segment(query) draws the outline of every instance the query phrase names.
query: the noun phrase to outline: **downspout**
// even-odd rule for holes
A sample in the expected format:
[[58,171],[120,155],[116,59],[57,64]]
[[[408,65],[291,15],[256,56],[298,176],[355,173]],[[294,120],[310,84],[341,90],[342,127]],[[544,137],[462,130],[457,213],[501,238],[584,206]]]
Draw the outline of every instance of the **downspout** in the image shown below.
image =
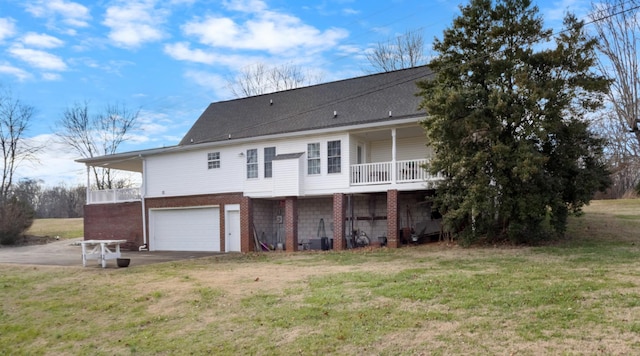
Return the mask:
[[143,167],[142,172],[142,182],[140,194],[141,194],[142,219],[143,235],[143,245],[139,246],[139,251],[148,250],[147,236],[146,215],[146,207],[145,203],[146,191],[146,159],[142,155],[138,156],[142,159],[142,163]]

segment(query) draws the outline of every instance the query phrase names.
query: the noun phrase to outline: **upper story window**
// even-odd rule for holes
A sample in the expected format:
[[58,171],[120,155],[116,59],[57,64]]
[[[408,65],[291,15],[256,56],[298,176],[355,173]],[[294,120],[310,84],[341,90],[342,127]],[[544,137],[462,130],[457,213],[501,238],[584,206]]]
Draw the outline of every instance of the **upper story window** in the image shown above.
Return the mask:
[[211,169],[220,168],[220,152],[211,152],[207,154],[207,159],[208,169]]
[[320,143],[308,143],[307,156],[308,174],[310,175],[317,174],[321,174],[320,151]]
[[340,139],[335,141],[331,141],[327,142],[327,169],[328,173],[341,173],[341,143]]
[[268,147],[264,148],[264,177],[267,178],[271,178],[272,176],[272,162],[276,155],[276,148],[274,147]]
[[257,149],[250,149],[248,150],[247,151],[247,162],[247,178],[258,178],[258,153]]

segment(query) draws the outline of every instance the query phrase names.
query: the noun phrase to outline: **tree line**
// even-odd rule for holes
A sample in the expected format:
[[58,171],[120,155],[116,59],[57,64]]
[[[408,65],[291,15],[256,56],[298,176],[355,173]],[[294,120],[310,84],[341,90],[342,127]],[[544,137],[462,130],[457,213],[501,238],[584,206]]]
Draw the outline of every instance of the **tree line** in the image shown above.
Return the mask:
[[83,209],[86,202],[86,187],[82,186],[69,186],[62,184],[51,187],[44,186],[42,180],[31,179],[27,178],[19,181],[12,190],[14,197],[27,204],[33,210],[35,218],[78,218],[83,217]]

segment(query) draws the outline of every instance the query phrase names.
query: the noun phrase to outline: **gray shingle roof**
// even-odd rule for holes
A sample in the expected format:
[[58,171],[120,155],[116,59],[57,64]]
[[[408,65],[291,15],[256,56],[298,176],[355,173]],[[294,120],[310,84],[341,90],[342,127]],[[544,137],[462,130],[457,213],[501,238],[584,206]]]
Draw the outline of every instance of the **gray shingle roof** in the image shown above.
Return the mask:
[[417,89],[415,82],[429,77],[433,74],[427,66],[413,68],[359,77],[295,89],[233,100],[217,102],[210,104],[178,145],[185,145],[302,131],[385,121],[423,115],[418,109],[420,98],[415,96]]

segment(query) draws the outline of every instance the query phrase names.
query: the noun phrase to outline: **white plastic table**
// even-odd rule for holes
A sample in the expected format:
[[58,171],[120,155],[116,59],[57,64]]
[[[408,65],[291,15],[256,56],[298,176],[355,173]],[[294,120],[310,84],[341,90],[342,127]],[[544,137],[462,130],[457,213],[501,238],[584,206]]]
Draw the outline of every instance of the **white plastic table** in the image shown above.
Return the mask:
[[83,240],[79,242],[82,247],[82,256],[83,266],[86,266],[87,259],[97,259],[104,269],[108,259],[116,259],[121,257],[120,244],[128,241],[126,240]]

